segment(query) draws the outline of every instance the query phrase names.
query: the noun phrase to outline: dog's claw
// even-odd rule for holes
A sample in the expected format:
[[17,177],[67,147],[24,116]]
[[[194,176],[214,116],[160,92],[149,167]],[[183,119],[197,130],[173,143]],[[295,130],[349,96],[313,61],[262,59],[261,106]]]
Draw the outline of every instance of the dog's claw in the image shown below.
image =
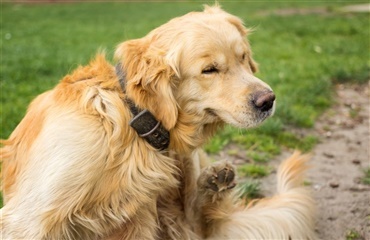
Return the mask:
[[235,187],[236,185],[236,183],[234,181],[232,184],[227,187],[227,189],[231,189]]

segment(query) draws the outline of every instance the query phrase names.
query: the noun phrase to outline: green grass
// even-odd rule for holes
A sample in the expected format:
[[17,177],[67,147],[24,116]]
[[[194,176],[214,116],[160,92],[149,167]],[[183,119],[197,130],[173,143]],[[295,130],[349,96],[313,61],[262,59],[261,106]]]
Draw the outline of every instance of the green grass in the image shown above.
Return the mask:
[[[248,27],[252,27],[256,30],[250,37],[255,58],[260,65],[260,72],[258,76],[272,86],[277,96],[277,107],[275,117],[257,130],[242,132],[241,136],[252,135],[251,142],[258,135],[263,134],[267,144],[271,144],[277,134],[283,132],[289,132],[286,126],[311,127],[321,112],[331,104],[333,83],[346,81],[363,82],[369,78],[369,59],[368,53],[369,27],[368,14],[345,14],[336,10],[348,3],[310,2],[282,2],[278,1],[266,2],[221,2],[224,9],[242,18]],[[95,54],[99,48],[105,48],[110,58],[118,42],[143,36],[151,30],[176,16],[195,10],[202,10],[200,2],[168,3],[87,3],[65,4],[1,4],[1,79],[0,138],[7,138],[23,116],[30,101],[38,94],[53,87],[63,76],[81,64],[86,64]],[[275,14],[267,15],[259,14],[277,9],[299,7],[307,8],[322,7],[330,11],[330,15],[302,15],[280,16]],[[235,138],[241,132],[235,129],[221,139],[216,137],[210,151],[217,151]],[[278,145],[287,143],[285,138],[278,141]],[[296,147],[294,141],[289,141],[289,147]],[[273,148],[270,152],[274,154],[278,151]]]
[[[218,151],[230,143],[235,143],[246,149],[250,149],[248,157],[253,158],[256,163],[264,163],[280,152],[282,148],[297,148],[308,152],[318,140],[311,136],[298,136],[289,129],[296,128],[311,128],[318,116],[332,104],[333,84],[345,82],[364,83],[369,79],[370,62],[369,57],[369,13],[347,14],[343,13],[338,9],[352,2],[301,1],[221,2],[224,9],[242,18],[247,26],[256,29],[249,37],[256,61],[260,64],[260,71],[257,75],[273,88],[277,97],[276,114],[259,128],[248,130],[242,130],[228,127],[218,134],[206,147],[207,151],[213,153]],[[193,1],[185,2],[139,3],[86,3],[64,4],[17,4],[5,3],[1,4],[1,28],[0,39],[1,43],[0,94],[0,138],[7,138],[25,114],[27,106],[34,97],[56,85],[61,78],[81,64],[86,64],[101,49],[106,49],[107,55],[111,59],[116,45],[124,40],[142,37],[152,29],[166,22],[170,19],[188,12],[202,9],[201,3]],[[328,10],[329,14],[315,14],[282,16],[275,14],[260,14],[283,8],[316,8],[321,7]]]
[[248,180],[243,183],[239,184],[238,185],[238,191],[239,191],[241,195],[240,197],[245,200],[245,203],[247,203],[254,199],[260,198],[263,197],[261,194],[260,182],[252,180]]
[[367,168],[363,170],[364,172],[364,176],[362,178],[362,182],[365,184],[370,185],[370,167]]
[[241,177],[260,178],[268,175],[270,171],[269,167],[265,165],[255,164],[244,164],[246,165],[239,166],[238,169],[239,176]]
[[363,238],[360,233],[357,231],[353,229],[349,230],[348,230],[346,234],[346,240],[364,240],[364,236]]

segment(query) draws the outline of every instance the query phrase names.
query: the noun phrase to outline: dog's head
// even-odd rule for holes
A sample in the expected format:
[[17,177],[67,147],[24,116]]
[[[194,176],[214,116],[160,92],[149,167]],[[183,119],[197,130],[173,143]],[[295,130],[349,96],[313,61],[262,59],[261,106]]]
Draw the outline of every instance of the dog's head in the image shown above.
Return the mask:
[[127,81],[127,95],[140,107],[148,109],[169,130],[175,127],[181,116],[192,115],[198,124],[203,125],[219,122],[225,122],[238,127],[246,128],[256,126],[273,113],[274,109],[275,96],[268,85],[253,75],[257,70],[257,65],[253,60],[250,46],[246,38],[248,31],[243,25],[240,19],[223,11],[218,6],[205,8],[204,12],[194,12],[172,20],[156,29],[143,38],[125,42],[118,46],[115,56],[122,63]]

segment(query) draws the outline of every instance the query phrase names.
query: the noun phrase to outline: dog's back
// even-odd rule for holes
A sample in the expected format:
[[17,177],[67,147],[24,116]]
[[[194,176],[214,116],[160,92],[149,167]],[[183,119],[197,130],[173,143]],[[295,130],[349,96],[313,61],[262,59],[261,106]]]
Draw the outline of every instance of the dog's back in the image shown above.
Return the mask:
[[[1,228],[4,238],[35,239],[49,238],[78,239],[93,239],[107,235],[130,218],[130,223],[135,224],[136,215],[146,219],[149,226],[135,236],[142,234],[152,236],[156,226],[151,223],[156,221],[155,216],[147,212],[156,207],[142,202],[152,202],[159,189],[174,186],[177,182],[172,176],[172,161],[167,161],[163,164],[154,160],[155,166],[150,166],[150,171],[140,169],[149,165],[144,161],[155,159],[156,154],[152,154],[151,158],[145,156],[145,143],[140,139],[137,144],[132,144],[135,132],[127,127],[131,112],[122,100],[122,93],[113,67],[102,56],[98,56],[89,66],[79,68],[71,74],[66,76],[54,89],[38,96],[30,106],[26,115],[7,141],[3,141],[4,146],[1,151],[5,205],[2,210]],[[138,171],[145,175],[132,184],[132,176]],[[141,230],[133,227],[127,233]],[[153,190],[153,192],[140,191],[144,188]],[[139,211],[137,205],[144,205]],[[157,180],[149,182],[148,178]],[[126,197],[136,195],[132,198]]]

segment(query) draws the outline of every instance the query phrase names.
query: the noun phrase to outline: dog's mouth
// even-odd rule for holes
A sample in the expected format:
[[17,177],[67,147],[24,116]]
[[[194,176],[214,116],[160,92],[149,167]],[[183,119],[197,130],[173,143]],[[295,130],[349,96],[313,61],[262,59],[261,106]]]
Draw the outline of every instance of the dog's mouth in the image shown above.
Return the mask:
[[215,117],[219,117],[214,109],[208,108],[206,108],[205,111],[208,115]]
[[275,104],[273,104],[269,110],[265,111],[263,111],[257,110],[256,117],[257,122],[260,123],[261,123],[269,117],[273,115],[275,110]]
[[211,108],[207,108],[203,111],[205,111],[207,117],[206,118],[206,122],[209,123],[220,122],[224,122],[223,118],[217,113],[217,110]]
[[206,108],[205,111],[208,117],[208,121],[214,122],[219,121],[225,122],[238,127],[247,128],[258,126],[268,118],[274,114],[275,108],[275,101],[269,107],[261,109],[256,108],[251,106],[252,112],[248,111],[246,112],[234,113],[227,111],[221,111],[211,108]]

